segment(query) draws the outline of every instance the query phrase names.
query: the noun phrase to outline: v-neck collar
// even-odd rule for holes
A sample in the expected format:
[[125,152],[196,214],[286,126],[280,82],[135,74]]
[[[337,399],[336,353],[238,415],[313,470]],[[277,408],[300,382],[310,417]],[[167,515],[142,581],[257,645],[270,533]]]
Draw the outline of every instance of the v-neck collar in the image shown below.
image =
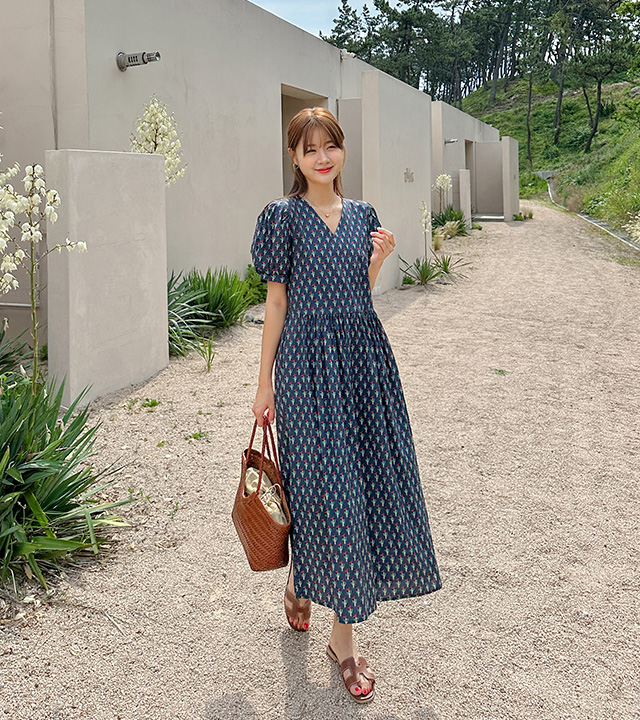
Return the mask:
[[326,229],[329,234],[333,237],[337,236],[341,226],[345,214],[346,204],[346,199],[341,197],[342,204],[342,208],[340,218],[336,227],[335,231],[332,231],[328,225],[325,221],[321,216],[305,198],[299,195],[300,196],[296,196],[305,203],[308,208],[313,214],[322,224]]

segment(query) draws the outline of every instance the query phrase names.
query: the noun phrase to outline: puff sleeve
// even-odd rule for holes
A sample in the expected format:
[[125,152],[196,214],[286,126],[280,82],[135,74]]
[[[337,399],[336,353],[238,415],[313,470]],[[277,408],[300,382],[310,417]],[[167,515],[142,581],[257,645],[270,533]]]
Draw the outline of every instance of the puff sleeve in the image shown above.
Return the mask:
[[252,261],[257,272],[263,280],[284,283],[289,281],[291,262],[291,243],[290,222],[287,201],[283,199],[274,201],[265,207],[258,218],[251,248]]
[[367,204],[366,211],[366,222],[368,246],[368,255],[370,259],[374,249],[374,243],[369,233],[376,231],[381,225],[375,209],[369,204]]

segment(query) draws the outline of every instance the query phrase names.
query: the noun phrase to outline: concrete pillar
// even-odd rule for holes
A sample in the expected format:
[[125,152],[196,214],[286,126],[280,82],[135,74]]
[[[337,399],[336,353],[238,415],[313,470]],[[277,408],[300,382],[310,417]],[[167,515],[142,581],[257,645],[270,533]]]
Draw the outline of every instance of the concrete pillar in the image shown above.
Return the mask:
[[86,242],[87,252],[53,252],[48,257],[48,341],[49,375],[66,380],[63,402],[68,405],[87,385],[93,385],[85,398],[85,403],[103,394],[146,379],[168,365],[167,271],[164,168],[164,158],[158,155],[78,150],[49,150],[45,154],[47,184],[58,191],[61,199],[58,222],[48,227],[48,246],[64,245],[66,240]]
[[471,207],[471,173],[469,169],[461,169],[458,171],[459,183],[459,195],[460,209],[463,211],[466,224],[470,230],[472,222]]
[[505,136],[501,139],[502,159],[503,206],[505,221],[512,221],[514,215],[519,213],[519,175],[518,152],[518,142],[513,138]]

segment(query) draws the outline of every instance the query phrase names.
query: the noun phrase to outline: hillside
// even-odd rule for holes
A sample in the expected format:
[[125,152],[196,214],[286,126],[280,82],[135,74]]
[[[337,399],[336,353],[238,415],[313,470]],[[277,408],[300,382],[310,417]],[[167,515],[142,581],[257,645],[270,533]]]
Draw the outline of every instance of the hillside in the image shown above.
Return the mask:
[[[550,82],[534,84],[531,120],[532,168],[527,158],[526,112],[527,108],[527,80],[512,82],[506,92],[500,91],[493,106],[489,106],[489,90],[477,90],[462,101],[464,111],[498,128],[502,135],[510,135],[519,141],[521,198],[530,198],[547,192],[546,183],[533,175],[532,170],[558,170],[554,183],[561,202],[571,210],[588,213],[620,228],[628,222],[630,215],[640,211],[640,127],[619,114],[631,100],[630,89],[640,85],[640,80],[614,83],[603,87],[603,107],[598,130],[589,153],[584,154],[584,146],[590,131],[589,115],[581,88],[566,90],[563,101],[561,133],[558,144],[554,145],[553,121],[556,101],[556,86]],[[589,101],[595,114],[595,87],[588,89]]]

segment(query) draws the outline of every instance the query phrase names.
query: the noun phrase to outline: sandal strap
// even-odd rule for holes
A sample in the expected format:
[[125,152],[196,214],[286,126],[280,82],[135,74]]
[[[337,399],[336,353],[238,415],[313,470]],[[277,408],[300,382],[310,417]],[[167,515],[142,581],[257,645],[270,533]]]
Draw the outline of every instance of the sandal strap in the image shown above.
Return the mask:
[[340,665],[340,671],[342,675],[344,683],[351,695],[351,688],[355,685],[361,685],[360,676],[370,681],[372,690],[375,682],[375,677],[373,672],[371,671],[365,658],[359,657],[357,662],[352,656],[345,659]]
[[294,615],[301,614],[303,617],[303,621],[309,621],[311,614],[311,602],[307,600],[307,604],[303,605],[294,594],[291,593],[288,586],[285,591],[285,602],[287,605],[287,609]]

